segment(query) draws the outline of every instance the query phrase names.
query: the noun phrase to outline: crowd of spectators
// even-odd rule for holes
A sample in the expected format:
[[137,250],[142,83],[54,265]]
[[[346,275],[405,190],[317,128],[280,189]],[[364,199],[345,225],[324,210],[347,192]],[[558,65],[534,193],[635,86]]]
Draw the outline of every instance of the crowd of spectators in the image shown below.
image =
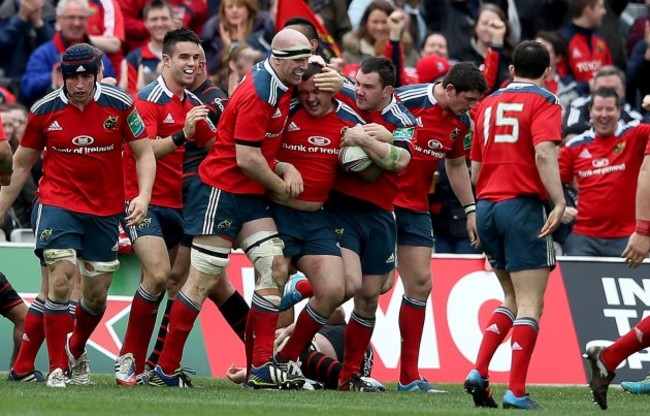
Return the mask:
[[[360,61],[369,56],[388,56],[398,67],[400,84],[431,82],[445,74],[455,62],[470,61],[482,68],[492,92],[510,81],[509,66],[512,50],[521,40],[534,39],[545,45],[551,54],[551,69],[546,87],[558,96],[563,107],[563,134],[565,140],[593,132],[592,94],[601,88],[612,88],[620,99],[617,136],[628,124],[648,121],[650,80],[646,75],[650,69],[650,0],[293,0],[306,2],[343,52],[343,56],[333,61],[344,76],[353,77]],[[133,94],[161,73],[162,39],[167,31],[182,27],[190,28],[200,36],[207,59],[207,74],[229,95],[249,69],[268,54],[275,29],[277,2],[286,0],[63,0],[1,0],[0,5],[0,116],[13,149],[20,140],[27,118],[29,106],[45,94],[63,85],[59,62],[61,54],[68,45],[84,42],[94,45],[104,53],[104,76],[115,78],[118,85]],[[441,170],[432,183],[431,210],[439,242],[436,252],[473,252],[465,243],[464,216]],[[12,229],[28,227],[31,202],[40,173],[37,165],[31,182],[2,226],[7,236]],[[580,191],[578,181],[567,176],[565,186],[575,203],[565,216],[565,226],[557,248],[562,245],[580,211]]]

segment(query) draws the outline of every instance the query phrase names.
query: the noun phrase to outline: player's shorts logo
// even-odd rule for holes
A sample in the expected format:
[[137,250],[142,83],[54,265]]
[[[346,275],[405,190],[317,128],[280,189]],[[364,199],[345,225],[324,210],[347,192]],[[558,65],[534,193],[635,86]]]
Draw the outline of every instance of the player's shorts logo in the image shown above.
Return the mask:
[[146,217],[148,218],[144,218],[141,223],[136,226],[140,229],[143,229],[150,226],[152,221],[150,217]]
[[44,229],[41,233],[39,238],[40,238],[41,241],[47,241],[52,235],[52,229]]
[[94,143],[94,138],[91,137],[86,135],[79,135],[81,136],[77,136],[72,139],[72,143],[78,146],[88,146]]
[[344,230],[344,228],[336,228],[335,230],[334,228],[334,233],[337,239],[339,239],[343,236]]
[[221,221],[217,226],[218,229],[222,231],[226,231],[230,229],[232,225],[232,221],[228,220],[223,220],[225,221]]
[[108,116],[108,118],[104,121],[103,125],[104,129],[110,130],[115,129],[118,123],[118,117],[120,116]]

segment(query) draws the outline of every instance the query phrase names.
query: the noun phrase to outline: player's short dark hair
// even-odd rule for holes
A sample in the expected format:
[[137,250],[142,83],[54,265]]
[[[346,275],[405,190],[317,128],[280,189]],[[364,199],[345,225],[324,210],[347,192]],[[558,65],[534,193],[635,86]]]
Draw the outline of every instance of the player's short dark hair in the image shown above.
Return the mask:
[[616,89],[605,87],[601,87],[591,93],[591,99],[589,105],[589,109],[591,110],[596,97],[607,98],[614,98],[615,102],[616,108],[620,108],[620,98],[615,90]]
[[320,65],[316,63],[310,63],[305,71],[303,72],[302,77],[302,81],[306,81],[313,77],[313,76],[322,72],[323,67]]
[[443,79],[442,84],[445,89],[449,84],[453,85],[457,93],[466,92],[471,92],[476,91],[482,94],[488,90],[488,86],[484,76],[474,62],[459,62],[451,67],[449,71]]
[[384,57],[370,57],[363,60],[358,69],[365,74],[373,73],[374,72],[378,74],[382,85],[382,87],[391,86],[395,86],[396,76],[396,70],[391,60]]
[[544,72],[550,65],[550,56],[545,46],[538,42],[534,41],[522,41],[515,49],[513,56],[514,76],[529,79],[537,79],[543,76]]
[[143,19],[147,18],[150,11],[160,9],[168,9],[170,16],[173,16],[173,10],[171,5],[167,2],[163,0],[150,0],[144,7],[142,13]]
[[568,0],[567,4],[567,8],[568,14],[571,18],[579,18],[582,14],[584,10],[588,6],[594,7],[597,4],[598,0]]
[[313,23],[307,19],[303,17],[292,17],[286,21],[283,27],[284,28],[291,26],[299,26],[305,29],[305,32],[301,32],[310,40],[319,40],[319,38],[317,30]]
[[568,45],[565,37],[561,33],[560,31],[550,31],[540,30],[535,36],[535,38],[540,38],[551,44],[553,48],[555,55],[560,56],[567,56],[567,51]]
[[198,45],[202,44],[199,38],[193,31],[183,28],[178,29],[167,32],[164,38],[162,51],[164,55],[172,56],[174,50],[177,43],[184,42],[192,42]]

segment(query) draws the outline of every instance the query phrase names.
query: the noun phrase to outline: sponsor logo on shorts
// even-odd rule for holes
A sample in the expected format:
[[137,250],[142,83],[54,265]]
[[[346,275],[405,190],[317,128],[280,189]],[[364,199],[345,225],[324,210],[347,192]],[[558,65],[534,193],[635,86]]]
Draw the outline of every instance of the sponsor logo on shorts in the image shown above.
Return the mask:
[[334,233],[337,239],[339,239],[343,236],[344,232],[344,228],[336,228],[335,230],[334,228]]
[[150,217],[146,217],[148,218],[144,218],[141,223],[136,226],[140,229],[143,229],[148,227],[151,225],[152,221]]
[[44,229],[41,233],[39,238],[40,238],[41,241],[47,241],[52,235],[52,229]]
[[217,226],[218,229],[222,231],[226,231],[230,229],[232,225],[232,221],[230,220],[223,220],[225,221],[221,221]]

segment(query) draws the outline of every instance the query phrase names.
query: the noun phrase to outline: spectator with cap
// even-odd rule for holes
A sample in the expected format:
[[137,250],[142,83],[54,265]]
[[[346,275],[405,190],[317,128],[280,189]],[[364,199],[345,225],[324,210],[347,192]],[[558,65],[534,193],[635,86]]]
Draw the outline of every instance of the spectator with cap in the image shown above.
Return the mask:
[[[57,73],[60,57],[68,46],[85,42],[91,44],[87,31],[87,25],[90,12],[88,0],[60,0],[56,7],[57,23],[60,30],[55,33],[53,39],[41,45],[30,55],[25,72],[21,79],[21,86],[20,91],[23,101],[30,103],[42,96],[51,85]],[[115,73],[109,59],[104,56],[105,75],[114,77]]]

